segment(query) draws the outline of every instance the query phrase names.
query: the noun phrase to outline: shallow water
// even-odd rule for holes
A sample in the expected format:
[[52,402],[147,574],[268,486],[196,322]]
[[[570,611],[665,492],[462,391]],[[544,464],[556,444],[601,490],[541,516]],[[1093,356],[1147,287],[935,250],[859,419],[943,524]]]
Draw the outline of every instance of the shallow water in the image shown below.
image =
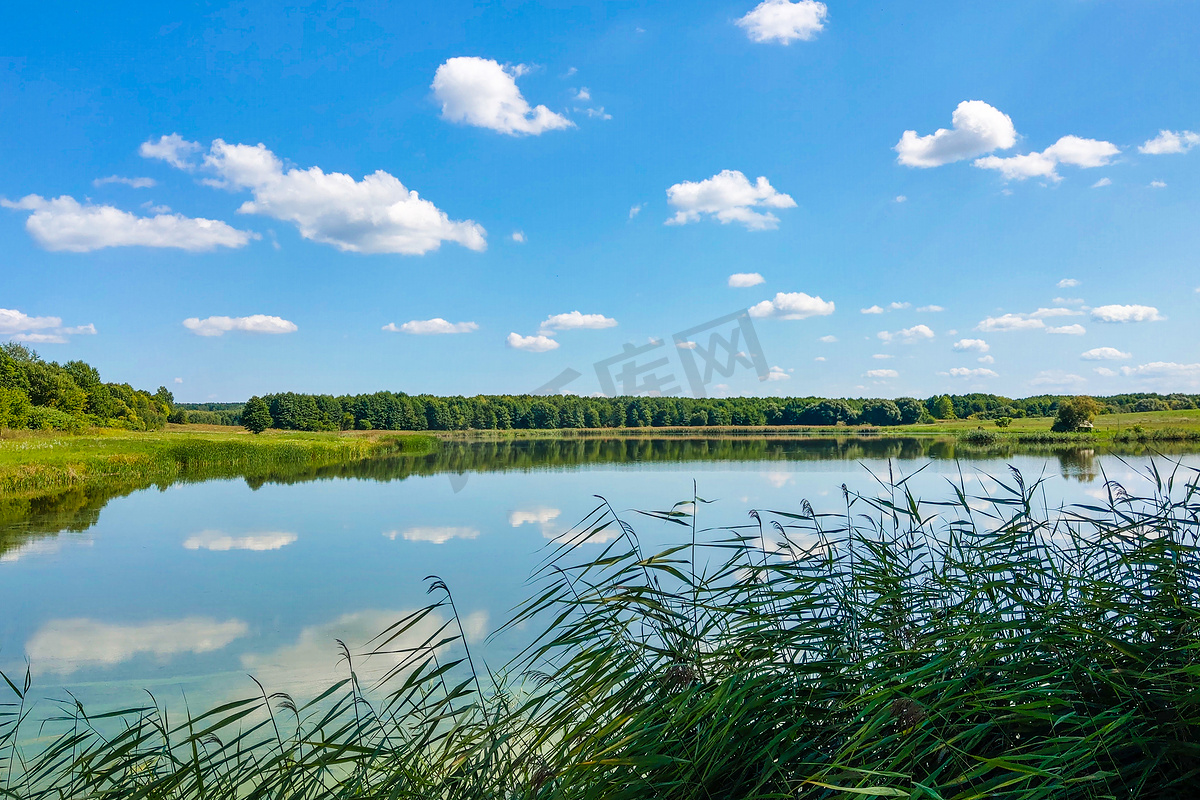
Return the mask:
[[[256,691],[246,674],[254,674],[270,690],[310,696],[345,674],[337,638],[358,652],[392,620],[428,602],[425,576],[440,575],[453,590],[468,639],[493,668],[515,653],[522,631],[485,641],[529,591],[528,581],[554,541],[595,507],[600,493],[618,509],[665,509],[697,492],[714,503],[701,506],[701,526],[745,525],[750,508],[796,512],[805,498],[819,511],[844,512],[841,486],[873,496],[880,488],[872,474],[912,475],[913,493],[924,499],[950,499],[952,481],[979,495],[997,490],[990,475],[1008,481],[1010,464],[1031,480],[1044,477],[1041,496],[1048,505],[1095,502],[1106,494],[1105,479],[1119,482],[1132,492],[1150,490],[1141,474],[1150,458],[1085,450],[1030,452],[956,451],[953,443],[903,439],[796,441],[770,440],[612,440],[446,443],[436,455],[415,459],[391,459],[254,482],[222,480],[63,495],[6,518],[0,540],[0,671],[22,675],[28,660],[38,698],[76,696],[93,710],[143,701],[143,688],[172,704],[185,693],[192,710]],[[681,538],[680,528],[630,513],[649,550]],[[1200,467],[1200,455],[1172,456],[1189,468]],[[588,543],[583,553],[599,552],[599,543]]]

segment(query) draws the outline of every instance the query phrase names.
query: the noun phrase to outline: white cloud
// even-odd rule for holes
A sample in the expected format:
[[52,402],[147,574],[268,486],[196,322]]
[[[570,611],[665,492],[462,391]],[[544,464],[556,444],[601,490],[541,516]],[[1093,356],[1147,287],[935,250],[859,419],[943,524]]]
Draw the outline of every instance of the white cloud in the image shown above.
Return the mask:
[[60,334],[24,333],[11,336],[12,341],[29,344],[65,344],[69,341],[66,337]]
[[71,327],[63,328],[58,331],[65,335],[96,335],[97,331],[93,323],[89,323],[89,324]]
[[1155,137],[1147,141],[1137,149],[1140,153],[1155,155],[1184,153],[1200,144],[1200,135],[1191,131],[1183,131],[1175,132],[1164,129]]
[[1107,377],[1113,377],[1119,374],[1119,373],[1112,369],[1105,367],[1098,367],[1094,368],[1094,372],[1102,376]]
[[694,341],[685,341],[681,342],[676,342],[676,347],[679,349],[692,350],[697,348],[698,343]]
[[1098,180],[1093,184],[1091,188],[1100,188],[1112,185],[1111,178],[1105,177]]
[[1044,151],[1002,158],[993,156],[977,159],[973,166],[985,169],[999,170],[1006,180],[1023,180],[1033,177],[1043,177],[1053,182],[1061,180],[1056,170],[1057,165],[1064,164],[1087,168],[1106,166],[1120,151],[1116,146],[1109,142],[1068,135],[1063,137]]
[[985,355],[977,359],[978,363],[989,364],[995,363],[994,357],[990,355]]
[[877,353],[872,355],[873,359],[882,360],[891,359],[895,356],[891,354]]
[[294,533],[280,532],[257,533],[236,537],[214,530],[206,530],[185,540],[183,544],[184,549],[218,551],[244,550],[261,552],[277,550],[296,541],[298,536]]
[[175,379],[174,377],[174,383],[177,384],[183,384],[184,380],[180,377],[176,377]]
[[826,335],[818,338],[818,341],[827,344],[834,343],[838,342],[838,338],[833,335]]
[[915,309],[919,313],[938,313],[944,311],[944,307],[932,304],[930,305],[922,306]]
[[416,335],[431,335],[468,333],[477,330],[479,326],[474,322],[466,322],[452,323],[442,318],[435,318],[427,320],[412,320],[397,327],[394,323],[389,323],[381,328],[388,332],[399,332]]
[[94,323],[70,327],[62,327],[62,320],[58,317],[32,317],[18,310],[0,308],[0,336],[19,342],[31,344],[63,344],[69,341],[68,337],[75,335],[94,335],[97,333]]
[[1133,304],[1128,305],[1114,304],[1097,307],[1092,310],[1092,318],[1097,321],[1111,323],[1119,323],[1157,321],[1165,319],[1155,307]]
[[828,359],[822,356],[818,356],[814,358],[814,361],[819,362],[824,362]]
[[403,531],[396,530],[384,532],[384,536],[394,541],[398,538],[402,538],[407,541],[426,542],[437,544],[443,544],[455,538],[471,540],[476,539],[480,533],[478,529],[467,527],[441,526],[419,526],[409,528]]
[[204,160],[205,167],[219,176],[213,185],[250,191],[254,197],[239,208],[239,213],[259,214],[295,224],[304,238],[335,246],[341,251],[417,255],[437,250],[443,241],[455,242],[478,252],[486,249],[486,231],[472,220],[456,221],[382,169],[357,181],[347,173],[327,173],[315,166],[305,170],[294,168],[285,171],[282,161],[263,145],[228,144],[217,138]]
[[890,379],[899,377],[898,371],[891,369],[873,369],[864,373],[864,377],[875,379]]
[[1153,180],[1149,185],[1150,188],[1162,189],[1167,187],[1167,185],[1164,181],[1158,180]]
[[150,217],[141,217],[108,205],[81,204],[72,197],[65,195],[50,200],[37,195],[29,195],[16,202],[0,199],[0,206],[32,212],[26,221],[27,232],[44,248],[51,251],[88,252],[109,247],[137,246],[180,249],[195,252],[212,250],[220,247],[239,248],[260,236],[256,233],[236,229],[221,221],[201,218],[189,218],[179,214],[160,214]]
[[1034,378],[1029,381],[1029,386],[1066,389],[1072,389],[1086,383],[1086,379],[1079,375],[1066,372],[1062,370],[1045,370],[1039,372]]
[[990,346],[985,340],[981,339],[964,338],[954,343],[952,347],[957,351],[971,351],[985,353],[990,350]]
[[908,198],[904,195],[899,195],[895,197],[895,203],[903,203],[907,202]]
[[584,329],[604,329],[614,327],[618,324],[615,319],[606,317],[601,314],[583,314],[577,310],[549,316],[546,320],[541,322],[541,332]]
[[878,305],[872,305],[872,306],[861,308],[860,311],[861,314],[871,315],[884,313],[885,309]]
[[889,310],[903,310],[907,309],[911,307],[911,303],[907,302],[900,302],[894,301],[889,304]]
[[295,332],[298,328],[294,323],[276,316],[257,314],[244,317],[212,316],[204,319],[188,318],[182,323],[185,327],[200,336],[220,336],[227,332],[234,331],[262,334],[281,334]]
[[105,177],[93,180],[93,186],[98,188],[105,185],[114,184],[122,184],[134,188],[152,188],[158,184],[154,179],[146,177],[127,177],[115,175]]
[[1080,281],[1073,278],[1063,278],[1055,285],[1059,288],[1072,288],[1080,285]]
[[522,510],[516,510],[510,513],[509,522],[512,527],[518,527],[525,524],[534,524],[543,525],[551,522],[561,516],[561,509],[540,506],[532,509]]
[[778,366],[770,366],[766,381],[780,381],[789,379],[790,377],[784,369]]
[[734,23],[746,31],[748,37],[753,41],[761,43],[773,42],[786,45],[796,40],[811,41],[824,27],[828,12],[826,5],[816,0],[798,0],[794,3],[787,0],[765,0]]
[[127,661],[140,654],[147,654],[163,659],[183,653],[206,653],[221,649],[236,639],[246,635],[250,629],[245,622],[235,619],[223,621],[202,617],[191,617],[175,620],[159,620],[136,624],[112,624],[84,618],[51,620],[41,627],[25,645],[32,673],[68,675],[84,667],[108,667]]
[[957,367],[951,369],[947,372],[941,374],[951,377],[962,378],[966,379],[999,377],[995,371],[987,368],[971,368]]
[[896,341],[906,344],[912,344],[920,341],[934,338],[935,334],[929,327],[923,324],[919,324],[910,328],[903,329],[895,332],[881,331],[877,335],[878,338],[886,343],[890,343]]
[[776,318],[788,320],[797,320],[817,316],[827,316],[834,313],[835,305],[832,301],[827,302],[818,296],[810,296],[803,292],[779,293],[771,300],[765,300],[749,308],[750,317],[761,318]]
[[442,118],[448,121],[485,128],[509,135],[539,135],[545,131],[575,127],[571,121],[543,105],[531,107],[516,85],[516,79],[527,71],[523,65],[506,67],[493,60],[476,57],[456,57],[448,60],[437,69],[432,85],[433,92],[442,109]]
[[31,331],[52,328],[59,328],[63,322],[60,317],[31,317],[17,310],[0,308],[0,335]]
[[508,346],[515,349],[540,353],[556,349],[560,346],[558,342],[546,335],[540,335],[523,336],[511,331],[506,340]]
[[1085,302],[1082,298],[1075,298],[1055,297],[1052,302],[1058,305],[1081,305]]
[[161,160],[178,169],[191,170],[198,166],[190,158],[204,149],[199,143],[186,140],[176,132],[172,134],[161,136],[157,142],[149,141],[142,143],[139,149],[139,153],[142,157]]
[[603,120],[612,120],[612,115],[606,112],[603,106],[596,108],[585,108],[581,109],[577,108],[574,111],[583,113],[590,118],[595,118]]
[[636,204],[630,207],[628,218],[631,220],[639,214],[643,209],[645,204]]
[[526,237],[523,231],[517,230],[511,234],[511,240],[517,243],[526,243]]
[[1087,332],[1085,327],[1077,323],[1068,325],[1053,327],[1045,327],[1046,334],[1067,335],[1083,335]]
[[987,317],[976,326],[979,331],[996,331],[1038,329],[1044,328],[1045,324],[1041,319],[1031,318],[1023,314],[1006,313],[998,317]]
[[754,211],[754,207],[785,208],[795,207],[797,203],[788,195],[777,192],[762,175],[752,185],[744,174],[736,170],[724,170],[713,177],[698,182],[684,181],[667,188],[668,203],[677,210],[674,216],[667,220],[667,224],[680,225],[698,221],[705,215],[714,217],[722,223],[739,222],[749,230],[767,230],[777,228],[779,220],[773,213]]
[[571,90],[575,91],[574,100],[581,102],[587,102],[591,100],[590,90],[586,87],[582,87],[578,90]]
[[898,162],[906,166],[926,168],[939,166],[988,153],[998,149],[1008,149],[1015,145],[1017,135],[1011,119],[997,109],[982,101],[973,100],[961,102],[952,114],[952,129],[939,129],[933,134],[920,137],[914,129],[906,131],[894,149],[898,154]]
[[1085,360],[1124,360],[1132,357],[1130,353],[1123,352],[1113,347],[1099,347],[1083,352],[1080,357]]
[[728,279],[728,286],[734,288],[746,288],[761,284],[765,282],[764,277],[755,271],[754,273],[735,273],[730,275]]
[[1200,363],[1185,364],[1173,362],[1156,361],[1132,367],[1121,367],[1121,373],[1126,376],[1144,378],[1182,379],[1190,385],[1195,385],[1200,378]]

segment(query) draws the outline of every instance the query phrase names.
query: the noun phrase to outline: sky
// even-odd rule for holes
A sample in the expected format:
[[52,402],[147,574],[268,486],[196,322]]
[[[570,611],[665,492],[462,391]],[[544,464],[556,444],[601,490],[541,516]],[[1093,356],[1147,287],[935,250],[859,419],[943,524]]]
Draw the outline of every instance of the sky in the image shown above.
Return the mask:
[[[618,391],[729,395],[917,396],[982,391],[1014,396],[1200,390],[1200,6],[1187,0],[1019,0],[1004,4],[698,1],[686,3],[338,3],[21,4],[0,31],[0,339],[20,340],[56,362],[83,358],[110,380],[170,388],[179,401],[236,401],[267,392],[355,393],[382,390],[454,394],[605,391],[602,372],[636,349],[639,368],[609,382]],[[722,324],[729,350],[717,369],[689,382],[686,358],[701,366]]]

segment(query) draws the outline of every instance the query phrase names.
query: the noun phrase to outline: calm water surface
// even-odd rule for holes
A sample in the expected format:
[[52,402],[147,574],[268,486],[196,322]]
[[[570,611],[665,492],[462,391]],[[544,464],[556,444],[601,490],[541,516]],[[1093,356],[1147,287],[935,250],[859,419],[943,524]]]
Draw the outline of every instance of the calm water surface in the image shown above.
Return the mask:
[[[600,493],[621,509],[663,509],[691,496],[694,479],[702,497],[717,501],[702,508],[702,526],[744,525],[749,509],[797,510],[805,498],[820,512],[844,509],[840,486],[874,495],[878,487],[870,473],[920,474],[911,481],[916,494],[927,499],[948,499],[952,479],[982,494],[1013,465],[1030,478],[1044,477],[1048,504],[1091,502],[1104,494],[1105,476],[1135,491],[1149,489],[1138,475],[1149,459],[1084,451],[988,454],[955,452],[953,444],[900,440],[799,442],[747,441],[613,440],[598,442],[447,443],[434,457],[374,462],[252,485],[243,480],[220,480],[59,499],[0,525],[0,670],[22,674],[29,661],[38,697],[63,697],[68,690],[94,710],[139,701],[143,687],[170,703],[184,693],[193,709],[252,691],[251,673],[271,689],[312,695],[345,673],[335,638],[358,650],[397,617],[428,602],[425,577],[436,573],[453,588],[467,634],[490,665],[499,666],[513,654],[521,632],[484,642],[529,590],[528,580],[553,541],[592,510]],[[630,515],[649,548],[678,540],[680,528]],[[1200,455],[1175,456],[1189,467],[1200,467]]]

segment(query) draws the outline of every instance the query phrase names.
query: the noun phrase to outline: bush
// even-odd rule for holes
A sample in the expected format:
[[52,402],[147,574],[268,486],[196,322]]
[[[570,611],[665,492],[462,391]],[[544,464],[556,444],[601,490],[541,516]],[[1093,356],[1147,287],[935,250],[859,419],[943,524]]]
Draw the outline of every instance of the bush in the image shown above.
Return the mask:
[[84,428],[83,421],[56,408],[44,406],[35,406],[30,409],[29,416],[29,428],[43,430],[56,430],[77,432]]
[[26,393],[20,389],[0,387],[0,428],[10,428],[17,429],[29,427],[30,417],[32,406],[30,399]]
[[1012,418],[1007,416],[1003,416],[995,419],[995,425],[999,428],[1009,428],[1012,422]]

